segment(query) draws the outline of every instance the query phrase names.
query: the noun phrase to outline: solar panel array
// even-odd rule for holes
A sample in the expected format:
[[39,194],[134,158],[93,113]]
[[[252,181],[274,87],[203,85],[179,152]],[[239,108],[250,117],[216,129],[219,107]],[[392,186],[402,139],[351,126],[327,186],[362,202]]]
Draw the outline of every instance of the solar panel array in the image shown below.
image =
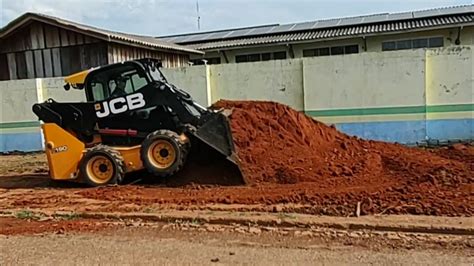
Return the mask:
[[330,28],[375,23],[381,23],[391,21],[396,21],[445,15],[468,13],[474,12],[474,5],[462,6],[427,10],[410,12],[394,13],[386,13],[364,16],[331,19],[308,22],[296,23],[280,25],[278,24],[254,27],[219,31],[179,35],[159,38],[168,41],[176,43],[190,43],[231,38],[240,38],[259,35],[285,33],[290,32],[312,30],[326,28]]

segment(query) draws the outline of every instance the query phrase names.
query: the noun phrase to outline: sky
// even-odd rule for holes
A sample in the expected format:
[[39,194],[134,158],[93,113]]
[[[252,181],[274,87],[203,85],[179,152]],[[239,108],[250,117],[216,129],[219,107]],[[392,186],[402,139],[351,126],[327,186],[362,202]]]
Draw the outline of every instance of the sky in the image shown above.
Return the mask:
[[0,0],[0,27],[4,26],[9,22],[25,12],[37,12],[59,17],[85,24],[116,31],[145,35],[160,36],[194,32],[198,32],[196,2],[199,1],[200,31],[204,31],[278,23],[280,24],[309,21],[331,18],[364,15],[377,13],[411,11],[447,6],[472,4],[473,0]]

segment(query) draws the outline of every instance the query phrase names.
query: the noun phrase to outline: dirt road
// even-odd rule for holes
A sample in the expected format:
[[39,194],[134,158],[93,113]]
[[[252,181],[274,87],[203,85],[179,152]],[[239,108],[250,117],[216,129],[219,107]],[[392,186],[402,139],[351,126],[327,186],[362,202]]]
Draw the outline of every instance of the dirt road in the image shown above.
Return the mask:
[[375,237],[358,242],[357,231],[345,232],[325,229],[324,233],[340,235],[332,240],[324,237],[314,237],[299,231],[290,231],[274,228],[258,231],[254,228],[244,232],[228,226],[185,224],[165,224],[147,223],[129,227],[122,224],[109,225],[93,233],[83,232],[76,233],[62,232],[58,234],[43,234],[39,236],[24,235],[0,236],[0,265],[37,264],[77,264],[81,265],[100,264],[161,264],[184,265],[234,264],[283,265],[291,264],[310,265],[365,265],[369,264],[386,265],[466,265],[473,264],[472,247],[462,245],[449,245],[463,238],[454,236],[446,238],[447,242],[434,244],[429,241],[444,237],[436,235],[424,236],[408,235],[402,236],[405,244],[399,245],[396,240],[389,237]]

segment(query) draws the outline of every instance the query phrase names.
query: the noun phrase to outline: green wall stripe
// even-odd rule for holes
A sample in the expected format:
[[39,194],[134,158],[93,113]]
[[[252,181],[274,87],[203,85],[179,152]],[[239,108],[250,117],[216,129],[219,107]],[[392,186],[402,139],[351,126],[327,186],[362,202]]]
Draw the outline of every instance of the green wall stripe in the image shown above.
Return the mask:
[[352,116],[375,115],[390,115],[411,114],[428,113],[447,112],[451,112],[474,111],[474,104],[458,104],[456,105],[443,105],[421,106],[397,107],[389,107],[367,108],[342,109],[324,110],[314,110],[304,111],[308,115],[317,117],[330,116]]
[[0,123],[0,129],[19,128],[34,127],[38,127],[40,126],[40,122],[38,121],[25,121],[21,122],[12,122]]
[[460,104],[456,105],[437,105],[427,106],[427,111],[428,113],[447,112],[459,112],[470,111],[474,111],[474,104]]

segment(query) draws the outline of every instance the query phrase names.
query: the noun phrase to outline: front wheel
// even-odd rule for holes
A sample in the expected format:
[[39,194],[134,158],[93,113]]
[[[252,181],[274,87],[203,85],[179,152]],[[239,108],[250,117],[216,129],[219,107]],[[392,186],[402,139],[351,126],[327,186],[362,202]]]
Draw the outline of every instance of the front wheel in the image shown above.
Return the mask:
[[186,148],[188,147],[187,139],[183,140],[176,132],[169,130],[157,130],[157,131],[150,133],[145,139],[142,144],[141,151],[141,159],[146,169],[155,176],[166,177],[173,175],[181,169],[185,163],[187,152]]
[[92,186],[100,186],[112,184],[120,184],[124,177],[125,173],[124,160],[119,152],[105,145],[98,145],[87,150],[80,164],[80,171],[86,183]]

